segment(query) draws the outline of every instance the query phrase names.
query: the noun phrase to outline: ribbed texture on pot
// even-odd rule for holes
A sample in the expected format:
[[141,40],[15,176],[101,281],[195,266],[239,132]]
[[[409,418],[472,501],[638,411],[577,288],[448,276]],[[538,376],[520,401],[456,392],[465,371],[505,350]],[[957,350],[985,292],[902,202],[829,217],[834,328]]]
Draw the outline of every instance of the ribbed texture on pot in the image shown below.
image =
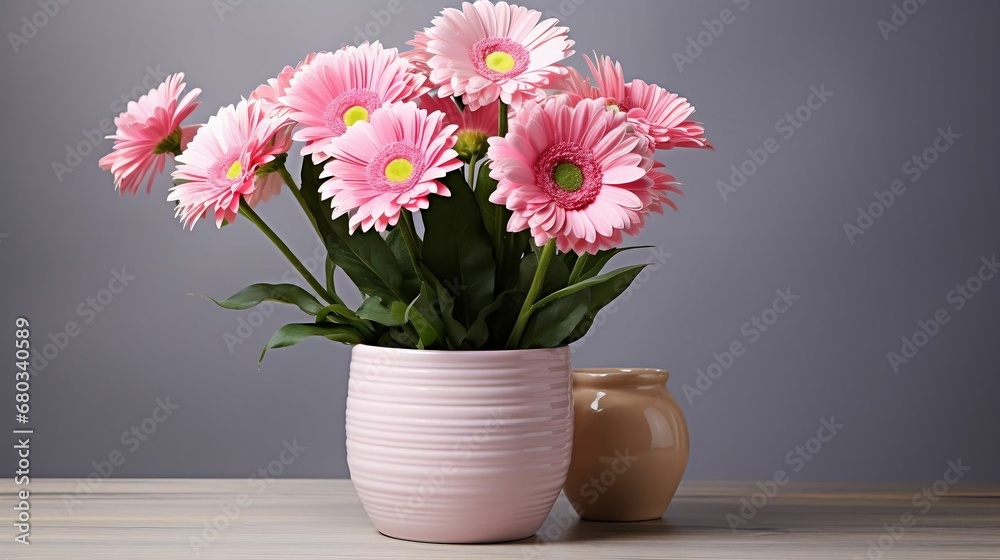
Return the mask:
[[410,540],[457,543],[494,542],[530,537],[540,528],[554,503],[567,474],[572,444],[572,408],[569,352],[567,348],[489,352],[446,352],[405,350],[360,346],[353,348],[346,417],[348,463],[357,493],[374,526],[385,535]]

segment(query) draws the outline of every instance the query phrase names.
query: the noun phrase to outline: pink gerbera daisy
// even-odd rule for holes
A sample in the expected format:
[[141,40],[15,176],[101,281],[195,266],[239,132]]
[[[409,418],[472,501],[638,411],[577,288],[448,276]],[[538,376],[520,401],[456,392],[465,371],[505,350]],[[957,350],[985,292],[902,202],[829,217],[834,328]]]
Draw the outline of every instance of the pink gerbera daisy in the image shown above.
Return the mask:
[[541,20],[541,12],[501,2],[494,4],[487,0],[480,0],[474,3],[464,3],[461,11],[448,7],[433,22],[433,26],[425,31],[428,40],[426,50],[431,55],[427,63],[431,70],[430,79],[435,84],[440,84],[439,96],[461,96],[469,109],[476,110],[499,99],[505,103],[518,108],[522,102],[538,97],[551,80],[564,73],[566,69],[556,64],[572,55],[573,42],[567,38],[568,28],[556,26],[557,19]]
[[[313,52],[309,54],[294,67],[285,66],[276,78],[271,78],[264,84],[257,87],[249,96],[250,101],[260,100],[264,109],[270,118],[283,119],[289,121],[289,125],[278,129],[271,142],[275,153],[281,153],[286,152],[291,148],[294,122],[288,118],[290,109],[278,101],[289,89],[292,77],[305,65],[311,63],[320,53]],[[252,206],[269,199],[280,191],[284,182],[283,178],[277,173],[272,172],[257,176],[257,185],[252,195],[248,196],[248,201]]]
[[181,123],[200,105],[195,101],[201,89],[194,89],[181,99],[181,95],[186,86],[183,72],[169,76],[164,82],[136,101],[129,102],[125,111],[115,118],[116,134],[106,138],[115,140],[112,152],[99,160],[100,167],[114,174],[116,188],[120,194],[136,194],[145,181],[148,194],[156,177],[163,172],[168,154],[174,155],[179,154],[194,135],[197,126],[182,127]]
[[636,79],[626,84],[621,64],[608,58],[595,55],[594,59],[584,56],[594,77],[594,85],[574,71],[570,72],[562,84],[570,95],[577,98],[604,99],[608,110],[624,112],[638,131],[649,136],[658,149],[670,149],[675,147],[706,148],[711,149],[711,145],[705,137],[705,128],[699,123],[688,119],[696,110],[687,100],[658,86]]
[[177,202],[176,213],[185,227],[192,228],[199,219],[208,215],[214,216],[217,227],[234,220],[238,212],[241,199],[245,199],[252,206],[273,195],[274,182],[262,184],[258,176],[258,171],[288,149],[288,145],[276,142],[275,138],[288,138],[281,133],[285,127],[291,126],[291,122],[269,116],[262,101],[242,99],[239,104],[221,108],[198,132],[182,155],[176,157],[179,165],[172,175],[179,184],[171,189],[168,200]]
[[570,67],[566,67],[566,73],[557,80],[551,84],[550,88],[554,90],[551,94],[564,94],[569,95],[574,104],[583,99],[600,99],[604,97],[599,89],[593,86],[590,79],[586,78],[574,68]]
[[[261,203],[271,199],[279,193],[285,185],[285,180],[277,170],[277,166],[283,166],[285,157],[278,160],[273,160],[266,165],[258,169],[255,179],[256,183],[253,191],[245,197],[249,205],[254,208]],[[295,122],[284,120],[284,126],[275,126],[275,132],[263,151],[272,154],[286,154],[292,147],[292,128]],[[271,120],[281,119],[272,112],[267,114]]]
[[294,68],[290,66],[285,66],[276,78],[270,78],[266,83],[259,86],[251,93],[249,99],[252,101],[258,99],[263,99],[265,108],[271,113],[287,112],[289,109],[278,101],[289,89],[292,77],[305,65],[313,62],[320,53],[313,52],[306,56],[304,60],[298,63]]
[[430,69],[428,65],[428,61],[431,55],[427,51],[427,43],[429,39],[427,35],[423,30],[415,33],[414,38],[405,44],[414,47],[410,50],[402,53],[401,56],[405,58],[420,72],[429,77]]
[[659,214],[664,213],[664,205],[668,206],[678,212],[678,205],[671,199],[671,195],[683,196],[683,192],[680,188],[681,184],[670,174],[663,171],[664,164],[654,161],[654,165],[648,176],[654,181],[653,200],[647,204],[647,211]]
[[332,199],[333,219],[353,211],[349,224],[352,233],[360,226],[365,232],[374,229],[380,232],[397,223],[402,211],[416,212],[428,207],[430,194],[449,196],[451,191],[438,180],[463,165],[454,149],[456,124],[445,124],[445,114],[437,111],[429,113],[412,102],[385,106],[372,114],[370,122],[360,122],[329,144],[334,159],[326,164],[322,177],[333,177],[320,188],[323,199]]
[[290,86],[279,101],[290,109],[289,117],[303,126],[294,133],[294,140],[306,142],[301,155],[315,155],[314,160],[318,162],[328,158],[326,151],[331,140],[342,135],[354,124],[367,120],[372,113],[386,103],[410,101],[430,90],[424,84],[427,78],[405,59],[400,57],[396,49],[385,49],[378,42],[371,44],[365,43],[357,47],[351,46],[333,53],[320,53],[291,78]]
[[658,186],[648,174],[653,167],[648,137],[633,133],[625,114],[607,111],[602,100],[583,100],[574,106],[565,95],[541,104],[535,104],[513,119],[507,136],[490,138],[489,156],[493,163],[491,175],[499,184],[489,201],[506,206],[513,214],[507,226],[510,232],[529,230],[539,246],[554,238],[559,250],[592,253],[621,244],[623,233],[635,233],[643,222],[642,215],[661,199],[657,193]]
[[478,110],[474,111],[467,107],[461,110],[452,98],[442,98],[429,93],[419,99],[420,106],[430,111],[440,111],[446,114],[446,123],[458,125],[455,149],[461,159],[466,162],[485,156],[488,146],[488,137],[498,135],[499,117],[499,100],[492,103]]
[[[663,170],[664,165],[654,160],[652,169],[648,172],[647,176],[652,182],[651,188],[647,191],[638,193],[642,202],[644,210],[638,214],[640,219],[622,232],[629,235],[637,235],[645,225],[645,221],[651,213],[663,214],[667,205],[675,211],[679,210],[677,205],[670,196],[684,196],[679,184],[673,176]],[[650,145],[647,149],[651,157],[654,148]]]

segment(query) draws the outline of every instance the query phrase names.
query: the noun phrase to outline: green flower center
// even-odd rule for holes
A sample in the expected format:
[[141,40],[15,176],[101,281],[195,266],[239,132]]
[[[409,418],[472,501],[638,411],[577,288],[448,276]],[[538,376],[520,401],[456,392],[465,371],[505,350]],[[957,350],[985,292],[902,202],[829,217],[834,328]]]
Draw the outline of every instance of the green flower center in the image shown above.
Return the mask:
[[568,192],[574,192],[578,190],[583,186],[584,180],[584,176],[582,170],[577,166],[571,163],[563,162],[555,166],[553,173],[553,179],[560,188]]

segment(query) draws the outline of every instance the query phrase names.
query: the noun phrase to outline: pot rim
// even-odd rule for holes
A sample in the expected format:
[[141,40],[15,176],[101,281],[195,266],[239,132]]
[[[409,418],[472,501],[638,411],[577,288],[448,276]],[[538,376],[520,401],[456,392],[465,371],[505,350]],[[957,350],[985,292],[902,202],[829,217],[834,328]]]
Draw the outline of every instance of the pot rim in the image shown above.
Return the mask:
[[569,345],[547,348],[509,349],[495,350],[491,349],[475,350],[425,350],[421,349],[388,347],[365,344],[350,345],[352,349],[362,349],[366,351],[389,351],[404,354],[410,354],[414,356],[471,356],[488,354],[492,356],[500,356],[507,355],[514,356],[518,354],[529,353],[553,352],[558,351],[563,352],[569,349]]
[[670,372],[664,369],[643,367],[625,367],[621,368],[611,367],[599,367],[597,368],[577,368],[572,371],[574,379],[583,382],[625,383],[636,382],[648,382],[658,384],[664,384],[669,380]]

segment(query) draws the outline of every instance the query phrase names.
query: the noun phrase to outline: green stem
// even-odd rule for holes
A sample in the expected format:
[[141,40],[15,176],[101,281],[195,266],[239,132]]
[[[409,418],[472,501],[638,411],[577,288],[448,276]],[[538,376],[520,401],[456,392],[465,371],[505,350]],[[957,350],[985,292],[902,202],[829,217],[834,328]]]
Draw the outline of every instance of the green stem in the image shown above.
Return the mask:
[[[502,265],[506,262],[507,256],[507,246],[512,238],[512,234],[507,231],[507,224],[510,214],[502,204],[494,216],[494,230],[498,238],[501,242],[497,244],[498,251],[496,256],[498,265]],[[509,130],[508,105],[501,101],[499,103],[498,135],[502,137],[506,136]]]
[[556,241],[553,237],[546,243],[538,262],[537,268],[526,298],[520,311],[513,330],[507,343],[507,349],[517,349],[521,338],[533,311],[533,307],[541,292],[549,265],[556,254]]
[[[285,183],[292,192],[298,203],[309,220],[317,234],[321,242],[325,242],[324,238],[317,221],[310,209],[299,187],[283,163],[277,171]],[[333,271],[336,266],[328,256],[325,266],[326,270],[327,290],[339,303],[340,301],[336,294],[335,287],[333,280]]]
[[285,165],[281,165],[277,171],[291,191],[309,220],[320,239],[322,241],[323,237],[315,217],[310,210],[306,201],[300,189],[287,169]]
[[507,135],[509,126],[508,115],[508,105],[501,101],[499,103],[498,136],[503,137]]
[[294,254],[291,250],[278,236],[242,198],[240,201],[240,213],[247,218],[262,231],[288,260],[299,273],[304,278],[320,297],[332,304],[342,304],[343,302],[326,290]]
[[468,163],[467,180],[469,187],[475,189],[476,167],[478,160],[477,156],[473,155]]
[[569,277],[568,285],[576,284],[579,280],[583,272],[589,253],[586,252],[579,256]]
[[400,226],[402,230],[402,235],[409,255],[416,274],[423,280],[423,277],[419,262],[419,256],[418,252],[416,231],[410,212],[403,210],[401,214]]

